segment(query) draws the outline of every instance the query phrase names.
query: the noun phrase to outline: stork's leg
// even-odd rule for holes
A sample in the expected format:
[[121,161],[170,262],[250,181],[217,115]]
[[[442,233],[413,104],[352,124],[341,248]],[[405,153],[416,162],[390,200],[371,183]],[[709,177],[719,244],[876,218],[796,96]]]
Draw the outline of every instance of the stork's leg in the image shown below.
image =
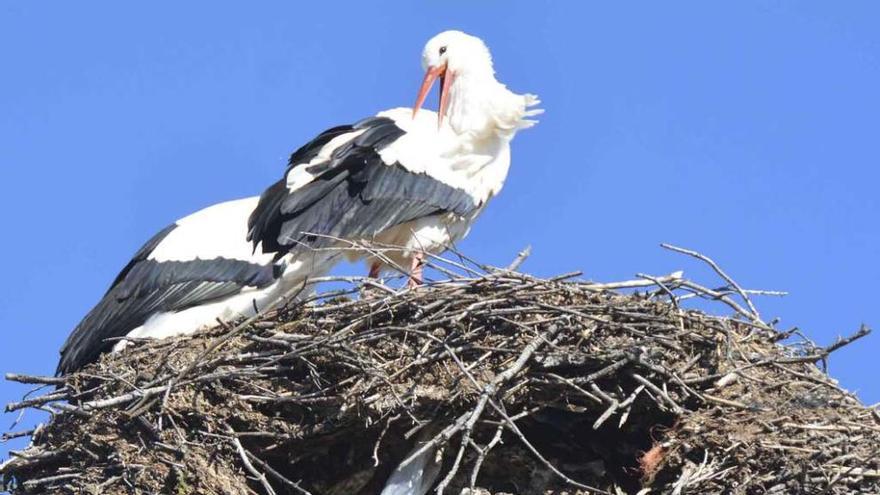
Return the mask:
[[378,261],[374,261],[370,266],[369,275],[368,273],[369,278],[378,279],[381,271],[381,263]]
[[[369,263],[369,269],[368,278],[376,281],[381,283],[380,277],[382,266],[382,262],[376,260]],[[372,295],[373,292],[375,292],[375,286],[366,283],[362,284],[361,283],[360,292],[361,297],[366,297]]]
[[420,252],[417,252],[413,255],[410,270],[410,278],[408,282],[408,287],[413,288],[422,284],[423,280],[424,253]]

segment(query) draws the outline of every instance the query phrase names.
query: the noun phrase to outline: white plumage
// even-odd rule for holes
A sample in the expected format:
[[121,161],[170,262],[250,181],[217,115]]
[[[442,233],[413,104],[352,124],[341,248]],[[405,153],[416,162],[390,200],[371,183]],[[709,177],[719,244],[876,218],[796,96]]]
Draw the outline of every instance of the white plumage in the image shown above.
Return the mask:
[[246,240],[248,217],[258,203],[259,197],[254,196],[220,203],[202,209],[176,221],[177,228],[168,233],[146,258],[158,261],[189,261],[195,259],[209,259],[221,257],[233,259],[239,259],[261,264],[272,263],[273,255],[254,251],[254,246]]

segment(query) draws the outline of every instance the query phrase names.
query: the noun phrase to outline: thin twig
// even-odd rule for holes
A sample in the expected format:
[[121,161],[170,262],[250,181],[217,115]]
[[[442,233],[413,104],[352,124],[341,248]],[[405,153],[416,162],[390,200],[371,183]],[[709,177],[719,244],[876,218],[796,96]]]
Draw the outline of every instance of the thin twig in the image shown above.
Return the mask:
[[756,320],[761,321],[760,314],[748,296],[739,285],[710,258],[696,251],[691,250],[671,245],[663,242],[660,247],[684,254],[694,257],[706,263],[737,292],[747,305],[752,316]]

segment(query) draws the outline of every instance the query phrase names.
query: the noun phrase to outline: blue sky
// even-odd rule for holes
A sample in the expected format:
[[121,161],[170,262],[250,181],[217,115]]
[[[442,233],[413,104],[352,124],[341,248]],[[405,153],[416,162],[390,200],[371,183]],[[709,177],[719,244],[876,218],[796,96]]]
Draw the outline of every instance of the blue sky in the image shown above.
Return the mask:
[[[392,107],[411,105],[422,76],[418,58],[424,41],[437,32],[454,27],[483,37],[494,53],[499,78],[515,91],[539,93],[547,111],[536,128],[522,132],[513,143],[513,166],[505,188],[460,247],[485,263],[505,264],[527,243],[535,250],[523,269],[545,276],[580,269],[590,278],[608,280],[683,269],[691,276],[710,283],[710,274],[698,264],[657,247],[664,241],[709,253],[746,287],[791,291],[787,298],[759,300],[760,310],[824,344],[865,324],[880,325],[876,288],[880,280],[880,205],[876,196],[880,175],[880,3],[866,1],[836,2],[753,1],[717,2],[506,2],[263,2],[256,4],[221,2],[5,2],[0,5],[0,151],[4,237],[0,249],[4,287],[0,289],[0,372],[53,373],[60,344],[142,242],[176,218],[218,201],[257,194],[281,175],[287,154],[319,131]],[[873,335],[831,357],[830,372],[869,403],[880,402],[880,336]],[[2,381],[0,403],[18,399],[26,389]],[[15,415],[0,417],[0,430],[8,427]]]

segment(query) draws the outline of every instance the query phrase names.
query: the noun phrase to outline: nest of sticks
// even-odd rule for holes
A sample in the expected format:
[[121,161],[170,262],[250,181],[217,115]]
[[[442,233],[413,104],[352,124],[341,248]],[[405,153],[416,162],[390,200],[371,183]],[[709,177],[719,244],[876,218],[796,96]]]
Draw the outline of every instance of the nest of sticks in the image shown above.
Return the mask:
[[[50,420],[33,430],[5,434],[7,438],[29,435],[33,443],[0,465],[3,483],[11,493],[328,494],[377,494],[395,469],[427,453],[439,471],[432,489],[438,493],[576,494],[880,493],[880,414],[837,385],[820,367],[831,352],[869,333],[867,327],[825,349],[762,320],[745,291],[700,253],[669,247],[708,262],[725,282],[723,288],[707,288],[675,274],[607,284],[573,281],[577,274],[541,279],[506,269],[491,269],[468,261],[432,260],[445,278],[413,290],[395,290],[374,281],[347,280],[351,285],[307,303],[270,311],[235,326],[220,326],[189,337],[143,342],[64,378],[6,375],[8,380],[41,385],[41,392],[7,406],[7,410],[37,409],[51,413]],[[689,303],[709,300],[730,316],[713,316]]]

